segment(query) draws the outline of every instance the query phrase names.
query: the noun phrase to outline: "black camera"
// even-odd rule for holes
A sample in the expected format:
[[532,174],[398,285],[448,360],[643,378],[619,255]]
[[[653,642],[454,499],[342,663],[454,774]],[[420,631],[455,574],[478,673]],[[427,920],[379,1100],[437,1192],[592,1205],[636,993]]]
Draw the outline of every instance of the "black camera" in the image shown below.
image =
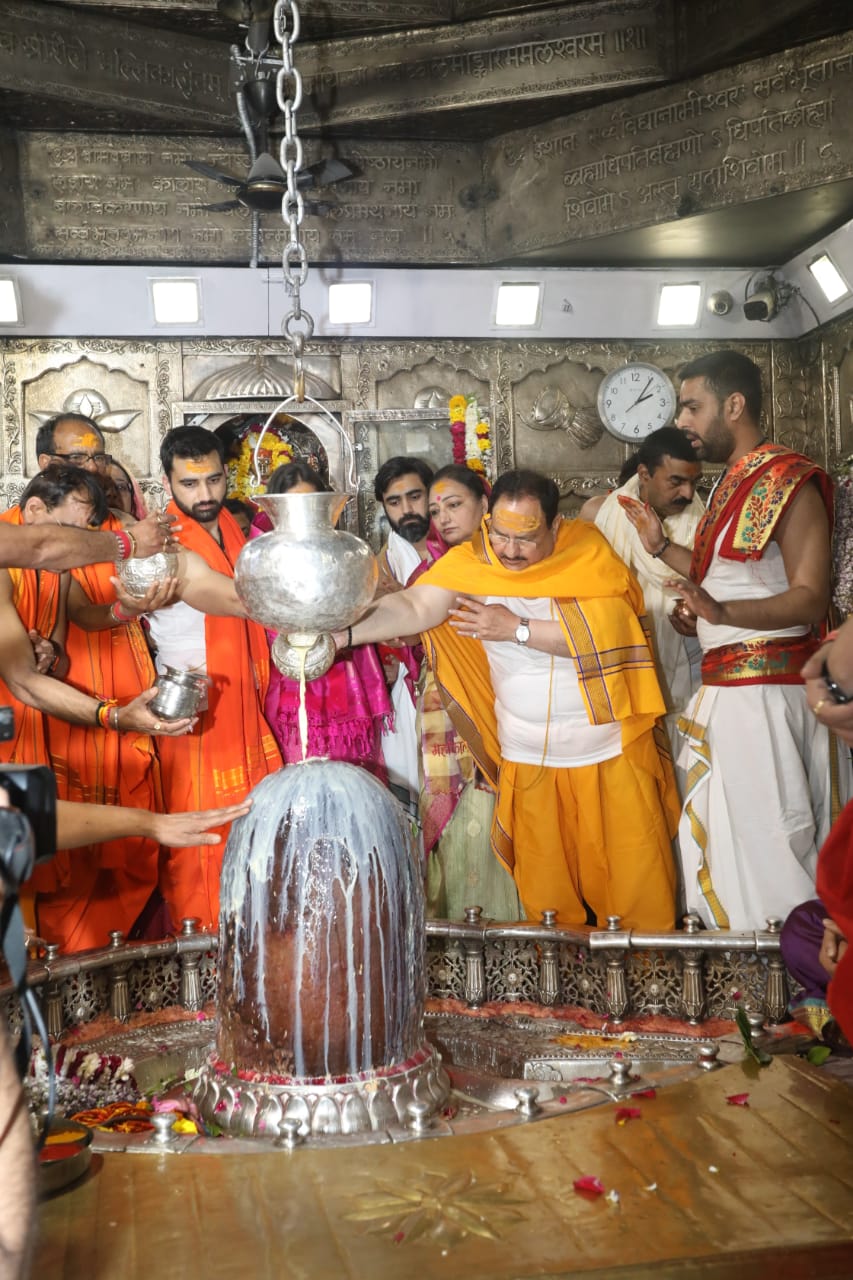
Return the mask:
[[[35,865],[53,857],[56,851],[56,782],[52,770],[45,766],[7,765],[0,767],[0,785],[8,793],[10,809],[0,809],[0,858],[18,884],[29,878]],[[16,853],[13,847],[21,845],[22,837],[17,828],[22,817],[25,821],[24,829],[28,835],[29,850],[20,847]]]
[[[4,880],[14,886],[29,878],[34,866],[53,857],[56,851],[56,783],[53,771],[45,766],[8,764],[0,767],[0,786],[7,791],[10,808],[0,808],[0,866]],[[0,741],[11,740],[14,730],[13,709],[3,705],[0,709]]]

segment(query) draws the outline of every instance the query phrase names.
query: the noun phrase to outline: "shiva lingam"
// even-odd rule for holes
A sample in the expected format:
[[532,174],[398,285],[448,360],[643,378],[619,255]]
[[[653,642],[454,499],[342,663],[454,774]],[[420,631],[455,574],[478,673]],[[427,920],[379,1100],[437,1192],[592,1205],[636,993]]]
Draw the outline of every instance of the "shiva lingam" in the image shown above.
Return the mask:
[[273,521],[274,530],[248,542],[242,549],[235,565],[235,588],[250,617],[279,634],[272,648],[272,658],[283,675],[293,679],[315,679],[329,669],[336,653],[330,632],[343,630],[358,619],[373,597],[378,573],[374,557],[364,540],[334,527],[350,495],[332,492],[262,495],[254,499]]
[[194,1098],[204,1118],[232,1134],[287,1140],[288,1134],[335,1135],[383,1130],[435,1111],[445,1103],[451,1088],[438,1054],[424,1039],[422,1027],[425,992],[425,926],[421,873],[407,816],[388,790],[366,770],[341,762],[312,760],[269,776],[254,789],[252,810],[233,825],[225,852],[221,882],[220,963],[217,997],[218,1025],[214,1053],[198,1077]]

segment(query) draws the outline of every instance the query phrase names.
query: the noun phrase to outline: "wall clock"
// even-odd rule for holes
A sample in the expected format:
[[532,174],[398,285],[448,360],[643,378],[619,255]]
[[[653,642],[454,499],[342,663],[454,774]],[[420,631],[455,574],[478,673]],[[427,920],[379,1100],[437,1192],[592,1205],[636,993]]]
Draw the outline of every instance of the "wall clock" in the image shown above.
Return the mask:
[[605,375],[598,389],[597,408],[605,427],[620,440],[639,443],[653,431],[672,423],[677,403],[675,391],[669,377],[655,365],[641,363],[630,363]]

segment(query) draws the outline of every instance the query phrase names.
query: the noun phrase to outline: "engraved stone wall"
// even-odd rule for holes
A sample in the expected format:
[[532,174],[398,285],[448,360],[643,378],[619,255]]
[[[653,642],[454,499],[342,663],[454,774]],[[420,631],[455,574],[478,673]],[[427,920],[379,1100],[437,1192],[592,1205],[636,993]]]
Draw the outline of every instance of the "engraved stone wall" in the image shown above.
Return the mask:
[[236,123],[228,86],[228,46],[183,35],[177,40],[168,33],[124,23],[101,15],[74,14],[73,23],[59,7],[0,0],[0,88],[32,93],[38,98],[57,98],[70,105],[75,102],[144,115],[163,122],[181,119],[186,127],[191,121],[236,130]]
[[630,102],[579,112],[563,121],[509,135],[487,147],[486,171],[491,173],[500,195],[486,212],[488,246],[492,254],[519,254],[561,243],[567,236],[585,238],[656,223],[810,187],[853,176],[849,109],[853,84],[853,31],[787,52],[783,64],[776,58],[755,60],[740,67],[632,98]]
[[[21,135],[25,207],[31,250],[38,256],[60,259],[171,261],[245,261],[249,254],[251,216],[245,209],[213,213],[202,207],[226,197],[224,186],[187,168],[186,160],[202,159],[228,175],[244,176],[249,164],[241,143],[182,136],[167,138],[138,134],[124,135],[118,142],[111,135],[42,133]],[[334,261],[366,256],[370,261],[453,262],[484,257],[483,213],[467,206],[466,192],[481,181],[479,149],[461,144],[358,141],[341,150],[360,176],[336,185],[330,213],[324,217],[305,216],[302,235],[310,260]],[[289,235],[280,217],[272,212],[263,218],[261,236],[263,261],[279,261]],[[306,146],[306,164],[320,157],[319,144]]]
[[[662,80],[670,68],[670,27],[666,19],[668,8],[661,0],[599,0],[593,3],[519,14],[423,31],[402,31],[388,35],[305,47],[300,57],[306,88],[322,106],[323,123],[342,128],[364,120],[377,121],[467,106],[485,107],[491,103],[569,95],[583,91],[625,87]],[[310,103],[304,111],[307,128],[312,120]]]

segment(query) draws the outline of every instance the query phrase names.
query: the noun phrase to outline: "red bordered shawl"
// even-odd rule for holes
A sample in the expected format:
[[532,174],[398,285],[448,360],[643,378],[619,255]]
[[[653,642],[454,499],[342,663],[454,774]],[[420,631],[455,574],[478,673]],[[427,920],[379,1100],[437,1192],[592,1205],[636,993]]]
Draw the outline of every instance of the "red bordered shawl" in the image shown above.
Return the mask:
[[765,444],[740,458],[723,477],[696,532],[690,575],[694,582],[701,583],[710,567],[720,530],[728,525],[718,552],[723,558],[742,561],[762,558],[779,519],[803,484],[812,479],[816,479],[831,522],[833,507],[832,485],[829,476],[809,458],[776,444]]

